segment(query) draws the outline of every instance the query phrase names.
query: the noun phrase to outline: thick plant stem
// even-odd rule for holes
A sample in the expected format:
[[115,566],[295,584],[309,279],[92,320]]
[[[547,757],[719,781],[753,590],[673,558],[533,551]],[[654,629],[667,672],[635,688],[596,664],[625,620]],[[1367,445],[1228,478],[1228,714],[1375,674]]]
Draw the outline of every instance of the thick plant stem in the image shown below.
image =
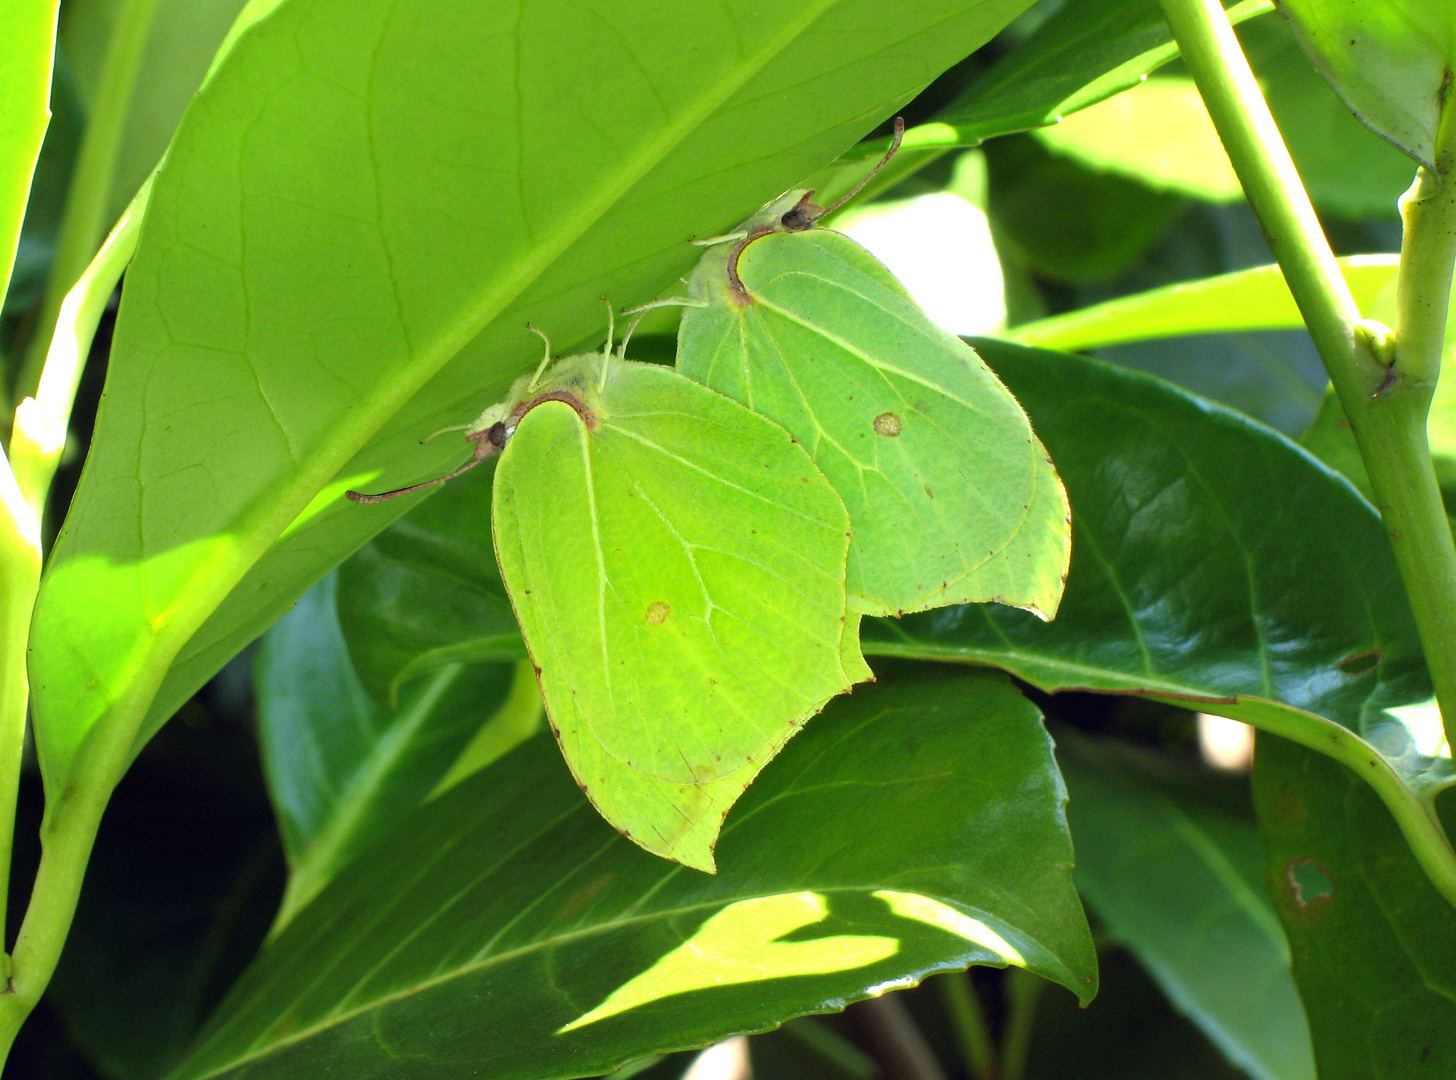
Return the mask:
[[151,33],[157,0],[124,0],[116,17],[64,207],[55,256],[36,328],[15,386],[16,399],[35,394],[62,302],[95,254],[109,223],[107,209],[111,199],[117,159],[144,50]]
[[1385,328],[1362,321],[1280,135],[1224,13],[1215,0],[1160,0],[1164,13],[1314,341],[1355,436],[1386,527],[1417,624],[1449,742],[1456,731],[1456,554],[1426,443],[1426,417],[1434,387],[1436,364],[1425,360],[1411,368]]
[[[0,521],[0,652],[0,861],[0,911],[4,911],[4,882],[8,882],[20,758],[23,745],[28,691],[25,667],[29,627],[41,571],[40,521],[49,488],[64,442],[73,400],[100,316],[135,249],[150,189],[149,180],[59,308],[60,316],[35,398],[27,398],[17,410],[11,445],[14,473],[7,461],[0,473],[0,502],[7,512]],[[111,790],[109,785],[72,784],[48,807],[42,827],[42,860],[14,953],[6,962],[6,988],[0,995],[0,1063],[4,1060],[15,1035],[49,982],[68,931],[97,827]]]

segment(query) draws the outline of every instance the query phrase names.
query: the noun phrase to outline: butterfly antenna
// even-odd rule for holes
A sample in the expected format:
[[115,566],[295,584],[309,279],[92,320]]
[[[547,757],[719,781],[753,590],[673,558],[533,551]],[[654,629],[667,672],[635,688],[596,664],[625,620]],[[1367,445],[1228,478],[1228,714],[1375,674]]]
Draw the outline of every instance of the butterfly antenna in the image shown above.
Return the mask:
[[640,316],[654,309],[673,307],[707,308],[710,302],[686,297],[668,297],[653,300],[624,310],[623,315],[635,315]]
[[618,359],[625,361],[625,355],[628,343],[631,337],[647,311],[634,309],[634,312],[623,312],[634,316],[627,325],[617,353]]
[[528,322],[526,328],[541,337],[545,345],[545,354],[528,385],[528,392],[534,391],[539,380],[552,359],[551,348],[549,338],[546,334]]
[[468,430],[471,424],[462,424],[449,426],[439,429],[420,441],[420,445],[425,445],[438,436],[447,432],[462,430]]
[[893,122],[893,134],[891,143],[886,153],[875,167],[848,193],[817,216],[821,218],[833,213],[861,192],[881,171],[899,150],[904,134],[904,118],[898,115]]
[[716,236],[700,239],[690,239],[689,243],[694,246],[709,247],[732,241],[741,240],[749,234],[744,230],[736,230],[736,231]]
[[498,448],[489,438],[487,432],[482,432],[471,440],[475,444],[472,458],[459,468],[445,475],[413,485],[377,494],[367,494],[352,490],[345,492],[346,497],[355,503],[366,504],[376,504],[417,491],[442,484],[472,469],[497,453]]
[[603,350],[598,389],[599,393],[605,391],[609,363],[613,353],[613,346],[615,331],[615,310],[609,299],[603,295],[602,300],[607,305],[608,319],[608,332]]

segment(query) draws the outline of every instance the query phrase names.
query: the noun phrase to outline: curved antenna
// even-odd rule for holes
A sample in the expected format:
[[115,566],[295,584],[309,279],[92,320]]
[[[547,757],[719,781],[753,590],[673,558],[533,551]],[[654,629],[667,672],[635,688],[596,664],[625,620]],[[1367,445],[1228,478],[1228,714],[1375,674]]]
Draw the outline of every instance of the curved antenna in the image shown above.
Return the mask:
[[605,344],[603,348],[601,368],[598,383],[598,393],[605,392],[609,362],[613,354],[613,344],[615,332],[615,310],[609,299],[603,295],[602,300],[607,305],[608,319],[608,330]]
[[689,239],[689,243],[694,246],[709,247],[732,241],[740,240],[748,235],[747,230],[741,229],[728,233],[700,239]]
[[618,359],[624,361],[628,342],[646,313],[646,308],[634,309],[630,312],[623,312],[624,315],[629,314],[635,315],[627,325],[621,343],[617,352]]
[[525,328],[541,337],[545,345],[545,355],[536,370],[527,388],[528,392],[534,391],[541,377],[552,358],[551,348],[549,337],[542,331],[528,322]]
[[345,491],[345,496],[355,503],[366,504],[374,504],[430,487],[442,484],[474,468],[496,454],[499,448],[490,437],[490,431],[483,431],[467,438],[475,444],[472,459],[457,469],[447,474],[424,482],[377,494],[366,494],[353,490]]
[[468,423],[467,424],[455,425],[444,427],[432,433],[420,441],[421,446],[427,444],[436,437],[447,432],[462,430],[468,430],[472,425]]
[[708,301],[694,299],[687,297],[668,297],[653,300],[624,310],[620,314],[642,316],[651,310],[668,307],[681,307],[704,308],[711,306]]
[[905,128],[903,116],[895,116],[893,123],[893,134],[890,146],[878,164],[847,194],[833,204],[816,215],[816,220],[831,214],[857,195],[878,175],[900,148]]

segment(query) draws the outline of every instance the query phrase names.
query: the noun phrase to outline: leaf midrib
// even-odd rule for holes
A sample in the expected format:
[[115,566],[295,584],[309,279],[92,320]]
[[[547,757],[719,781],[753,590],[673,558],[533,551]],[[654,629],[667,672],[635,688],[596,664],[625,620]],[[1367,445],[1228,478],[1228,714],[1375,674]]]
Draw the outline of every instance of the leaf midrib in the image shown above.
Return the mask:
[[[455,968],[449,972],[413,983],[406,988],[381,995],[352,1009],[329,1016],[321,1021],[238,1057],[205,1073],[172,1074],[191,1080],[207,1080],[277,1052],[286,1047],[313,1037],[358,1016],[498,965],[502,965],[536,951],[662,919],[673,919],[719,908],[742,901],[768,898],[795,891],[791,889],[749,893],[615,919],[541,939]],[[890,886],[882,883],[832,887],[805,886],[804,890],[828,896],[871,894]],[[953,898],[915,889],[917,895],[936,900],[964,913],[966,909]],[[997,919],[978,909],[969,909],[976,917]]]

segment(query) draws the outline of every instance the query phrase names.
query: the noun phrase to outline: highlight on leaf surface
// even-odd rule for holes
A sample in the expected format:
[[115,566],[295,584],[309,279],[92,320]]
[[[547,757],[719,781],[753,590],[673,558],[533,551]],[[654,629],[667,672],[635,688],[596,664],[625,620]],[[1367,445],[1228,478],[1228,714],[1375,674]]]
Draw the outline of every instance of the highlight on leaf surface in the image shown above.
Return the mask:
[[775,752],[830,699],[870,675],[858,650],[857,618],[847,616],[844,580],[850,529],[844,505],[801,447],[775,423],[669,369],[600,354],[565,358],[539,381],[501,456],[494,482],[493,526],[500,569],[538,674],[549,717],[571,771],[604,818],[645,849],[705,871],[714,870],[713,847],[726,812]]
[[812,225],[822,213],[808,201],[810,193],[791,191],[732,233],[737,242],[710,248],[689,280],[689,299],[679,330],[678,370],[781,424],[805,447],[848,507],[853,533],[847,572],[851,607],[864,614],[895,615],[958,603],[996,601],[1051,619],[1060,599],[1070,555],[1070,509],[1055,469],[1019,404],[968,345],[933,324],[882,264],[846,236]]

